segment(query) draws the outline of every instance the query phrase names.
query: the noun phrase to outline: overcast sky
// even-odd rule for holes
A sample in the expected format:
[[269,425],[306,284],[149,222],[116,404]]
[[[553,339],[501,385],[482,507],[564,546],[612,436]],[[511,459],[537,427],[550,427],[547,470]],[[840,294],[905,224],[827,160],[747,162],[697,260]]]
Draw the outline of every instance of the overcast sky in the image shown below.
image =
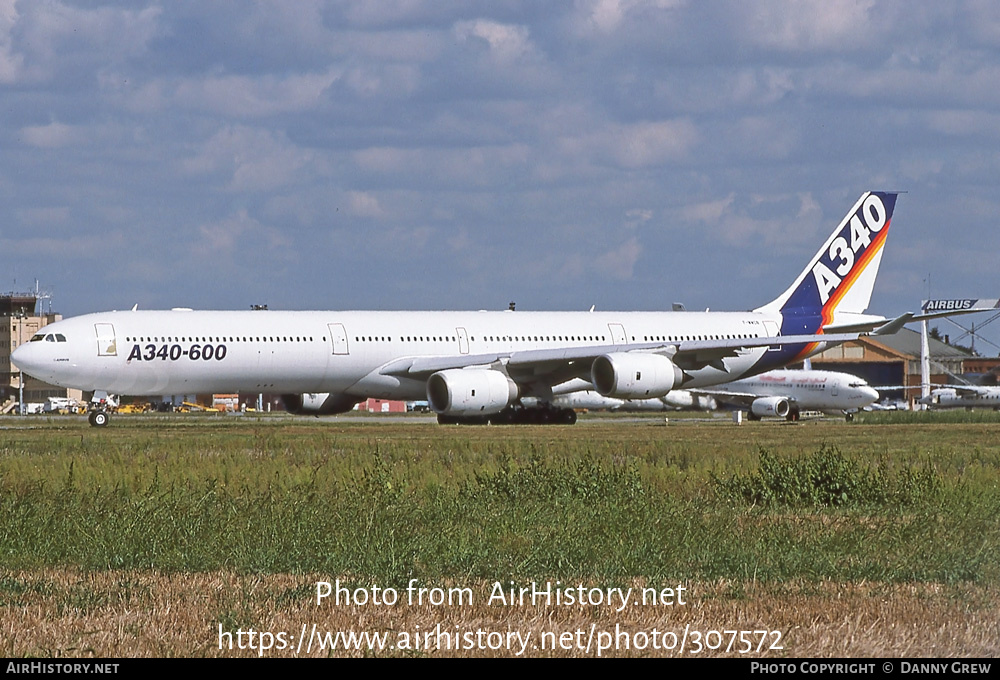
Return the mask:
[[[968,2],[589,0],[539,3],[418,0],[339,2],[129,2],[0,0],[0,290],[41,287],[54,293],[54,309],[68,315],[130,306],[244,309],[257,302],[279,309],[502,309],[513,299],[520,309],[668,309],[675,300],[690,308],[745,309],[765,303],[785,289],[864,190],[901,190],[870,312],[891,315],[914,309],[927,297],[1000,297],[997,268],[1000,162],[1000,2]],[[1000,343],[1000,327],[986,336]]]

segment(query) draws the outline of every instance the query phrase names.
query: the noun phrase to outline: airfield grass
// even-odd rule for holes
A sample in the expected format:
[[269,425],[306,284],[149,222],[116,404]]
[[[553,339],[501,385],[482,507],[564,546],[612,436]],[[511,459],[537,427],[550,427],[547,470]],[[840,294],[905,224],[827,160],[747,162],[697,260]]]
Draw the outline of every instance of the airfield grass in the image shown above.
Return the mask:
[[686,626],[782,629],[786,655],[985,655],[1000,652],[1000,442],[995,417],[964,423],[871,413],[858,422],[747,423],[738,428],[725,420],[583,418],[576,427],[439,427],[429,419],[377,422],[284,418],[120,417],[102,431],[72,419],[9,419],[0,430],[0,613],[0,655],[197,655],[234,653],[216,646],[219,623],[228,631],[320,623],[332,629],[396,629],[435,624],[538,628],[554,615],[550,607],[319,607],[313,603],[312,582],[337,579],[354,588],[453,587],[488,593],[493,582],[584,584],[597,587],[675,587],[685,583],[693,601],[682,607],[630,607],[617,618],[613,609],[559,608],[560,626]]

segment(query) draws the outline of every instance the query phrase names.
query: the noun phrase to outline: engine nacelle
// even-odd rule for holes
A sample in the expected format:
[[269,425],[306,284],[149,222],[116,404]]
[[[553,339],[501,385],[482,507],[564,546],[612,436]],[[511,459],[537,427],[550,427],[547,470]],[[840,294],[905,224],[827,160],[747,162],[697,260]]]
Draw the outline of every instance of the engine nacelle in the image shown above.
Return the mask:
[[432,374],[427,382],[427,396],[429,404],[434,411],[440,414],[455,415],[485,415],[498,413],[518,398],[518,389],[515,383],[503,373],[489,369],[448,369]]
[[671,389],[681,384],[683,377],[681,370],[667,357],[656,354],[628,353],[613,353],[601,356],[594,360],[591,370],[591,379],[596,390],[603,396],[619,398],[636,398],[641,399],[665,396]]
[[328,415],[344,413],[353,409],[361,400],[353,396],[342,394],[316,393],[306,393],[304,394],[288,394],[281,397],[286,410],[290,413],[297,415]]
[[788,399],[783,397],[762,397],[754,400],[751,404],[751,411],[755,416],[762,417],[767,416],[786,417],[790,410],[790,405]]

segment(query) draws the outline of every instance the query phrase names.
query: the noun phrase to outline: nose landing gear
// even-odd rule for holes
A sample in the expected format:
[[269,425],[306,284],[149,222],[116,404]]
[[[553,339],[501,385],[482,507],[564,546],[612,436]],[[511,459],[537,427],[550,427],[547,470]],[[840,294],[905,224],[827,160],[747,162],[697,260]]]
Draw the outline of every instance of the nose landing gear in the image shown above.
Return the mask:
[[96,391],[91,399],[91,409],[88,415],[88,422],[93,427],[105,427],[109,424],[111,416],[111,410],[117,409],[118,405],[118,399],[104,391]]

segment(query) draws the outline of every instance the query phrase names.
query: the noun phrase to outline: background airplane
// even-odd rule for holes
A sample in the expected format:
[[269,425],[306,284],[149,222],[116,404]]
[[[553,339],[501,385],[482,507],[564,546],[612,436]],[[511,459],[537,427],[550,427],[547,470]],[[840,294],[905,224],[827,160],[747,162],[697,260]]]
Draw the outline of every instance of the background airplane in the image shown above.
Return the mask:
[[746,409],[749,419],[758,419],[764,416],[778,416],[797,421],[802,411],[819,411],[829,414],[844,415],[848,421],[853,420],[853,413],[879,400],[879,393],[864,380],[847,373],[813,370],[778,370],[706,389],[692,390],[697,394],[711,396],[721,404]]
[[774,370],[753,377],[705,388],[673,391],[661,398],[641,400],[609,400],[591,391],[565,394],[556,398],[556,404],[576,408],[604,408],[615,410],[661,411],[666,410],[727,408],[731,410],[746,410],[749,418],[755,420],[765,416],[783,417],[789,420],[797,420],[802,411],[819,411],[833,415],[844,415],[849,422],[855,412],[879,400],[879,393],[864,380],[847,373],[817,370]]
[[933,409],[964,408],[989,408],[1000,409],[1000,387],[992,386],[948,385],[932,389],[929,395],[918,400],[919,403]]
[[715,410],[718,406],[715,400],[706,396],[698,396],[686,389],[674,390],[661,397],[646,399],[617,399],[603,396],[591,389],[587,389],[558,395],[554,397],[553,404],[558,407],[581,410],[650,411],[657,412],[683,410]]

